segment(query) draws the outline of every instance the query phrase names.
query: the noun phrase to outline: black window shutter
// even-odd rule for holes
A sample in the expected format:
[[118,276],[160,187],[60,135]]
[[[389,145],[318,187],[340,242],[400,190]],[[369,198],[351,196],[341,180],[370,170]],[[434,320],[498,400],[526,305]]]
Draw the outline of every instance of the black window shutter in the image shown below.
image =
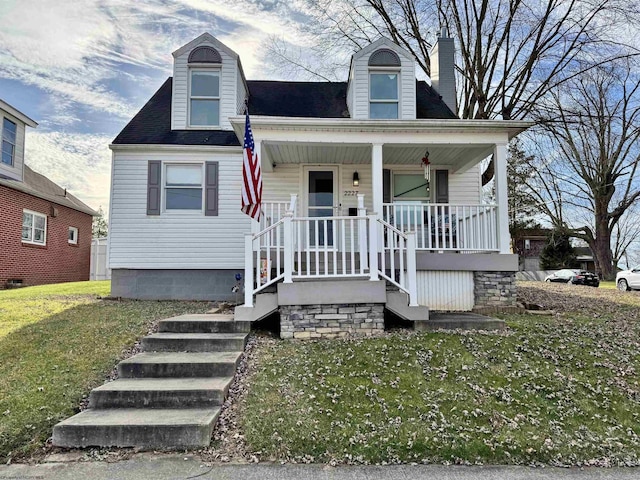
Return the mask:
[[219,189],[218,184],[218,162],[206,162],[205,189],[205,216],[218,216],[218,193]]
[[436,188],[435,203],[449,203],[449,199],[448,170],[436,170]]
[[391,173],[390,169],[383,169],[383,203],[391,203]]
[[148,161],[147,202],[147,215],[160,215],[161,191],[161,178],[162,174],[161,161]]

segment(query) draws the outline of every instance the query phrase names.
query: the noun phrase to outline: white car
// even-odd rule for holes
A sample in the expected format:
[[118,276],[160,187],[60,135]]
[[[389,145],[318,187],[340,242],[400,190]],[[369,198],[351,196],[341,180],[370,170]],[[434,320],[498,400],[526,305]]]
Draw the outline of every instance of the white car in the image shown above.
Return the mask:
[[616,276],[616,283],[618,290],[622,291],[635,290],[640,290],[640,265],[639,265],[629,270],[619,271]]

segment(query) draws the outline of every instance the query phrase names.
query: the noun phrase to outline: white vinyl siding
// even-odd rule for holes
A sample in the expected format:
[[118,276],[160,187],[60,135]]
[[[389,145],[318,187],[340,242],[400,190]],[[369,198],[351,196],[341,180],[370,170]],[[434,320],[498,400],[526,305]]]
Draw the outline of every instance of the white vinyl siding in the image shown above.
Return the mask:
[[474,285],[473,272],[469,271],[417,271],[417,289],[418,303],[423,306],[427,306],[430,310],[443,311],[471,311],[474,305]]
[[[237,115],[237,78],[239,74],[237,64],[237,59],[231,56],[218,44],[209,43],[205,41],[193,47],[194,49],[199,46],[211,46],[219,52],[222,58],[222,65],[218,67],[220,72],[220,117],[219,128],[225,130],[232,130],[228,118]],[[177,130],[190,128],[188,121],[189,87],[189,72],[188,59],[190,51],[186,51],[174,59],[173,83],[172,88],[172,129]],[[202,128],[212,128],[210,127],[198,127]]]
[[241,74],[239,69],[235,79],[237,83],[236,88],[236,97],[237,101],[236,110],[236,114],[240,115],[244,113],[245,109],[245,101],[247,98],[247,94],[245,84],[243,80],[243,76]]
[[[478,204],[482,203],[482,193],[480,169],[480,165],[477,165],[460,174],[449,173],[449,202],[453,204]],[[434,177],[432,170],[432,180]]]
[[[113,162],[111,215],[109,248],[110,268],[157,269],[244,269],[244,251],[243,234],[250,232],[250,218],[240,211],[242,157],[239,147],[237,153],[199,153],[150,151],[146,153],[115,152]],[[151,159],[173,164],[182,162],[188,164],[219,161],[219,216],[205,216],[201,214],[148,216],[146,212],[148,162]]]
[[279,165],[271,172],[262,171],[263,183],[263,202],[290,202],[290,194],[298,194],[298,208],[300,204],[301,169],[301,165]]
[[0,174],[12,179],[22,181],[23,177],[24,152],[25,136],[25,124],[11,115],[5,112],[0,110],[0,137],[1,137],[5,118],[16,124],[16,132],[15,145],[13,159],[13,164],[9,165],[0,161]]

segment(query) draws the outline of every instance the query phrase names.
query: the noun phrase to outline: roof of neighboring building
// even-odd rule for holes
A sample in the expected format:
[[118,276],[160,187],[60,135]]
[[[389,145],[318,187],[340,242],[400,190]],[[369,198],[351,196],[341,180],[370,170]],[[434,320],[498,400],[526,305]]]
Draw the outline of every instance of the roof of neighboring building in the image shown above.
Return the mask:
[[[293,82],[271,81],[248,81],[249,95],[249,113],[253,115],[288,117],[323,118],[349,118],[346,100],[347,82]],[[239,146],[240,142],[233,131],[221,130],[171,130],[171,112],[172,78],[169,78],[124,128],[114,140],[113,144],[161,144]],[[417,119],[456,119],[457,117],[447,106],[433,88],[423,81],[417,81]]]
[[577,257],[582,260],[588,260],[593,259],[593,253],[590,247],[586,246],[588,247],[575,247],[574,250]]
[[27,125],[35,128],[38,124],[33,120],[29,117],[6,102],[0,99],[0,110],[3,110]]
[[0,186],[5,186],[42,199],[94,216],[98,215],[98,213],[61,187],[56,184],[43,175],[36,172],[26,165],[24,167],[24,177],[22,182],[4,177],[0,174]]
[[542,238],[546,238],[553,230],[549,228],[527,228],[525,229],[519,229],[516,236],[520,239],[534,238],[537,239]]

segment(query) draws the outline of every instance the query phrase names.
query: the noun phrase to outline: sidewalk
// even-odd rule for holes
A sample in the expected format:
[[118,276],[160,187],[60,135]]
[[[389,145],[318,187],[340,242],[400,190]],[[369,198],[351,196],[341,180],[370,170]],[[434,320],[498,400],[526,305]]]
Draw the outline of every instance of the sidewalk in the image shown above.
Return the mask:
[[35,479],[68,480],[122,480],[126,479],[145,480],[291,480],[372,480],[377,479],[400,480],[583,480],[617,480],[640,479],[640,469],[603,469],[599,468],[579,469],[539,468],[490,466],[482,467],[444,466],[390,466],[330,467],[318,465],[275,465],[267,464],[245,465],[221,465],[207,466],[195,456],[158,456],[148,455],[115,463],[99,462],[49,463],[33,466],[19,464],[0,467],[0,480]]

